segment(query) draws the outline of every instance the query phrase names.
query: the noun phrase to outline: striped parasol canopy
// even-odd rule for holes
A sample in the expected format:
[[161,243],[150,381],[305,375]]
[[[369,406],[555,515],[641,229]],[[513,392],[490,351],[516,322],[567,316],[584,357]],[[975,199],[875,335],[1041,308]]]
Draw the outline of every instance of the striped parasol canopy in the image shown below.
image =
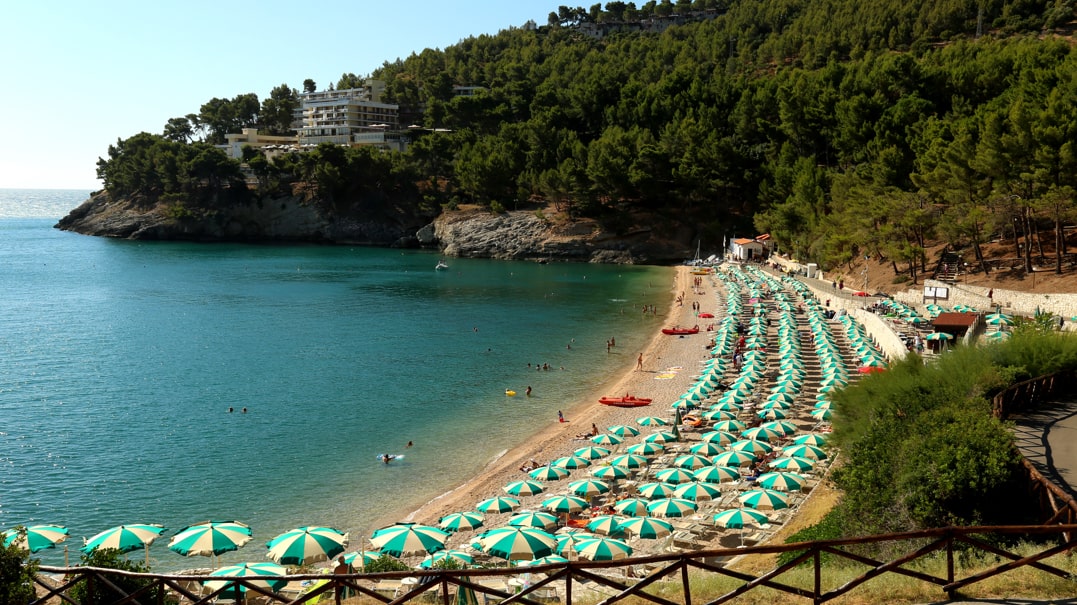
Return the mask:
[[286,565],[302,565],[327,560],[344,551],[348,541],[348,535],[336,529],[325,527],[305,526],[282,533],[266,543],[268,550],[267,557],[278,563]]
[[597,537],[590,540],[581,541],[573,546],[574,550],[583,558],[594,561],[609,561],[623,559],[628,557],[632,554],[633,550],[628,544],[620,540],[606,537]]
[[512,482],[503,487],[503,491],[512,496],[528,496],[537,494],[542,492],[546,489],[541,482],[529,479],[527,480],[521,480]]
[[383,554],[398,557],[417,554],[429,554],[444,549],[449,533],[436,527],[411,523],[400,523],[374,531],[370,543]]
[[157,524],[133,524],[117,526],[104,531],[86,540],[81,552],[89,553],[98,550],[114,549],[122,553],[126,553],[145,548],[152,544],[167,528]]
[[670,535],[673,530],[673,525],[664,520],[651,517],[637,517],[623,520],[621,524],[621,529],[627,533],[638,538],[649,539],[657,539]]
[[444,530],[454,532],[472,530],[482,526],[485,520],[484,514],[476,512],[458,512],[449,514],[441,518],[439,522],[439,527]]
[[168,548],[184,556],[214,556],[236,550],[250,541],[253,535],[251,528],[246,524],[236,521],[208,521],[188,526],[178,531],[169,541]]
[[484,513],[500,513],[509,512],[519,507],[521,503],[515,498],[498,496],[481,501],[476,506],[477,510]]
[[13,544],[18,547],[27,550],[31,553],[35,553],[50,548],[67,539],[69,530],[64,526],[44,524],[26,527],[21,529],[15,528],[4,531],[0,536],[3,547],[9,547]]
[[491,530],[485,533],[479,540],[483,551],[490,555],[511,561],[520,559],[529,560],[552,555],[557,544],[556,537],[542,530],[533,528],[506,527]]

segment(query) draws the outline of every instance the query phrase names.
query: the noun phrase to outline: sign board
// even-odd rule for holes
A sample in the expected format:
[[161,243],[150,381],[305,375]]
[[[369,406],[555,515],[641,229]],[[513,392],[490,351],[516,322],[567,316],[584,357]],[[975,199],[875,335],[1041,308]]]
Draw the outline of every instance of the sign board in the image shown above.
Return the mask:
[[946,300],[948,299],[948,287],[924,286],[924,298],[927,299],[929,298],[937,300],[939,299]]

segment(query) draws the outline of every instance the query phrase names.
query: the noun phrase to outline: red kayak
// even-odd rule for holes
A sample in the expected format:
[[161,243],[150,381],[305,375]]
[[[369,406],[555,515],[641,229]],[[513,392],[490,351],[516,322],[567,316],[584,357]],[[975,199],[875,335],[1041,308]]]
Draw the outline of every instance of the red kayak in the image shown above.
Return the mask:
[[696,334],[699,332],[699,328],[700,327],[696,326],[692,328],[664,328],[661,330],[663,334],[670,335],[685,335]]
[[625,396],[623,397],[600,397],[599,402],[604,405],[619,407],[640,407],[650,405],[653,399],[649,398],[640,398],[633,396]]

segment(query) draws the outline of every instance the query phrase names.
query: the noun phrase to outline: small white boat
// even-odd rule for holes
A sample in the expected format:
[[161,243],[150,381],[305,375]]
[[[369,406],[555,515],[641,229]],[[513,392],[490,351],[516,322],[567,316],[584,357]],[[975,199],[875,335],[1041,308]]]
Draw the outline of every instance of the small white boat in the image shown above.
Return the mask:
[[447,264],[440,260],[439,260],[436,266],[435,265],[435,270],[445,270],[449,268]]

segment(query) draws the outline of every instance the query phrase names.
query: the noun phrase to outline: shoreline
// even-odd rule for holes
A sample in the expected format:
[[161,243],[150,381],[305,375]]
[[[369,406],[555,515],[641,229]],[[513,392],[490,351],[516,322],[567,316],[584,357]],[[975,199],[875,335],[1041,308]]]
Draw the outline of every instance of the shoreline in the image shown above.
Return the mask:
[[[442,516],[454,512],[474,510],[476,503],[486,498],[504,494],[502,488],[510,482],[528,477],[519,468],[531,459],[543,463],[569,454],[591,442],[574,438],[579,433],[589,431],[593,423],[603,432],[607,426],[618,424],[638,427],[635,418],[645,415],[670,416],[669,407],[685,390],[695,375],[698,365],[706,356],[708,331],[686,338],[670,337],[657,331],[641,352],[644,357],[644,370],[639,371],[633,366],[597,385],[587,398],[563,407],[567,419],[565,423],[552,422],[550,426],[540,429],[526,441],[500,453],[486,464],[479,473],[448,491],[439,495],[406,516],[405,521],[436,525]],[[698,322],[690,304],[678,305],[675,298],[684,291],[684,303],[699,302],[704,310],[713,311],[717,300],[706,284],[699,290],[693,289],[689,266],[677,266],[668,293],[668,305],[663,316],[665,325],[690,325]],[[599,396],[622,393],[654,398],[654,404],[645,408],[616,408],[596,403]],[[525,508],[537,508],[538,502],[564,487],[565,482],[548,483],[549,492],[520,499]],[[671,367],[684,368],[671,378],[656,380],[658,372]],[[500,515],[488,515],[487,527],[498,526],[491,518]],[[574,480],[586,476],[586,471],[577,471]],[[629,358],[635,360],[635,352]]]

